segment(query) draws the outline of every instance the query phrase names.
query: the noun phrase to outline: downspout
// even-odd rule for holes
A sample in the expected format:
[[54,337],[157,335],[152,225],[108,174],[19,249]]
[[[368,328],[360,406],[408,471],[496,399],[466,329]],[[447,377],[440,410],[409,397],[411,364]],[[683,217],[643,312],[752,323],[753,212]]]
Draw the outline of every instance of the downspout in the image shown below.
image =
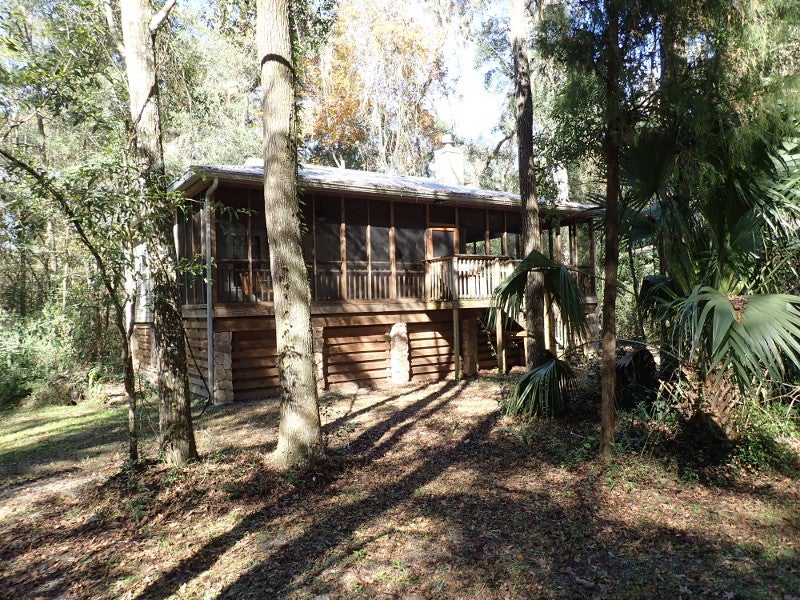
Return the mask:
[[204,199],[205,239],[206,275],[207,339],[207,378],[209,401],[214,404],[215,375],[213,333],[214,329],[213,314],[213,275],[212,262],[213,264],[211,237],[211,197],[218,186],[218,178],[214,178],[213,182],[206,192]]

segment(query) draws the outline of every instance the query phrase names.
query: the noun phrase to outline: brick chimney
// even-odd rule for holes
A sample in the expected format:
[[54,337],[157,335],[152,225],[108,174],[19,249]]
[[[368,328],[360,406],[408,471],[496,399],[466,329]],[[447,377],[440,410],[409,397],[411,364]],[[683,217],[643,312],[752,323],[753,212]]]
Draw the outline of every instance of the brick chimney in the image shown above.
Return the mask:
[[442,147],[434,151],[434,156],[431,166],[431,170],[435,179],[439,182],[446,185],[460,186],[464,186],[464,149],[453,146],[453,139],[451,135],[446,134],[442,136]]

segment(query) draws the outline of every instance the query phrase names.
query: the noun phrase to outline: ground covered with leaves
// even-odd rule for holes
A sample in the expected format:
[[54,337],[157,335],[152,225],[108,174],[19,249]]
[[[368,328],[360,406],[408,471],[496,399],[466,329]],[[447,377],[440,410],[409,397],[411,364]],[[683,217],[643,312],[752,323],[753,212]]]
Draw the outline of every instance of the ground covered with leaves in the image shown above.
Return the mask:
[[[618,449],[615,460],[605,464],[593,458],[597,430],[594,420],[544,421],[521,427],[498,413],[498,402],[508,383],[487,378],[464,383],[441,383],[327,396],[322,409],[329,459],[308,472],[275,473],[266,458],[277,438],[277,402],[252,402],[208,409],[195,425],[203,461],[178,471],[151,459],[134,470],[122,469],[125,447],[125,407],[93,402],[6,414],[0,417],[0,596],[11,598],[296,598],[700,598],[797,600],[800,596],[800,486],[795,472],[755,473],[726,466],[708,469],[668,447],[669,441]],[[652,440],[653,432],[623,419],[619,440],[636,431]],[[145,455],[154,456],[154,439],[147,439]]]

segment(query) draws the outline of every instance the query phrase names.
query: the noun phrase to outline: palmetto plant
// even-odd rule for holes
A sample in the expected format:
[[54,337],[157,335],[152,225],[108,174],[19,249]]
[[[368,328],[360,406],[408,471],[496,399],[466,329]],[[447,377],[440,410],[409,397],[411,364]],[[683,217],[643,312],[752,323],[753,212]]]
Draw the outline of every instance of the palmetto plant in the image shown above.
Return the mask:
[[[543,275],[544,287],[552,301],[559,309],[568,340],[587,334],[587,325],[582,294],[576,280],[570,270],[537,251],[533,251],[523,259],[510,276],[495,289],[489,317],[490,325],[498,318],[513,318],[522,312],[525,289],[530,271],[540,271]],[[574,376],[570,365],[562,358],[554,357],[529,371],[521,377],[504,406],[507,413],[528,416],[553,416],[564,411]]]
[[693,396],[687,418],[706,412],[724,429],[729,429],[732,405],[743,399],[752,399],[756,389],[762,389],[771,381],[783,381],[787,363],[797,364],[800,353],[800,296],[782,292],[796,290],[800,223],[800,156],[792,142],[779,149],[762,142],[751,145],[745,161],[717,173],[712,184],[693,197],[674,171],[679,155],[663,150],[664,142],[651,137],[635,148],[636,159],[629,162],[628,213],[635,216],[624,223],[626,243],[635,244],[645,239],[660,247],[665,274],[644,278],[639,300],[650,316],[668,325],[666,342],[678,358],[680,376],[689,381]]

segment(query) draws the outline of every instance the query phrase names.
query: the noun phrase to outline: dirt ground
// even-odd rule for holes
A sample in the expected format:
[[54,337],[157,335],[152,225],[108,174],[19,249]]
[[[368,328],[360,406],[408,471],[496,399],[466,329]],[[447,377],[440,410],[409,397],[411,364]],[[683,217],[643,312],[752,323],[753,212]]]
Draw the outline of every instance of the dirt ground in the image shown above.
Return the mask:
[[[594,421],[544,422],[521,428],[499,414],[498,403],[506,383],[488,378],[327,396],[321,406],[329,459],[309,472],[276,473],[266,457],[277,441],[277,403],[272,400],[209,408],[195,424],[202,461],[179,471],[151,459],[134,471],[121,469],[126,452],[124,407],[90,402],[47,412],[23,411],[0,422],[0,598],[137,598],[291,598],[295,599],[374,598],[524,599],[531,598],[695,598],[800,600],[800,485],[795,477],[738,472],[713,484],[679,462],[656,453],[620,449],[614,461],[604,464],[592,458],[597,431]],[[144,441],[145,456],[156,456],[152,435]]]

